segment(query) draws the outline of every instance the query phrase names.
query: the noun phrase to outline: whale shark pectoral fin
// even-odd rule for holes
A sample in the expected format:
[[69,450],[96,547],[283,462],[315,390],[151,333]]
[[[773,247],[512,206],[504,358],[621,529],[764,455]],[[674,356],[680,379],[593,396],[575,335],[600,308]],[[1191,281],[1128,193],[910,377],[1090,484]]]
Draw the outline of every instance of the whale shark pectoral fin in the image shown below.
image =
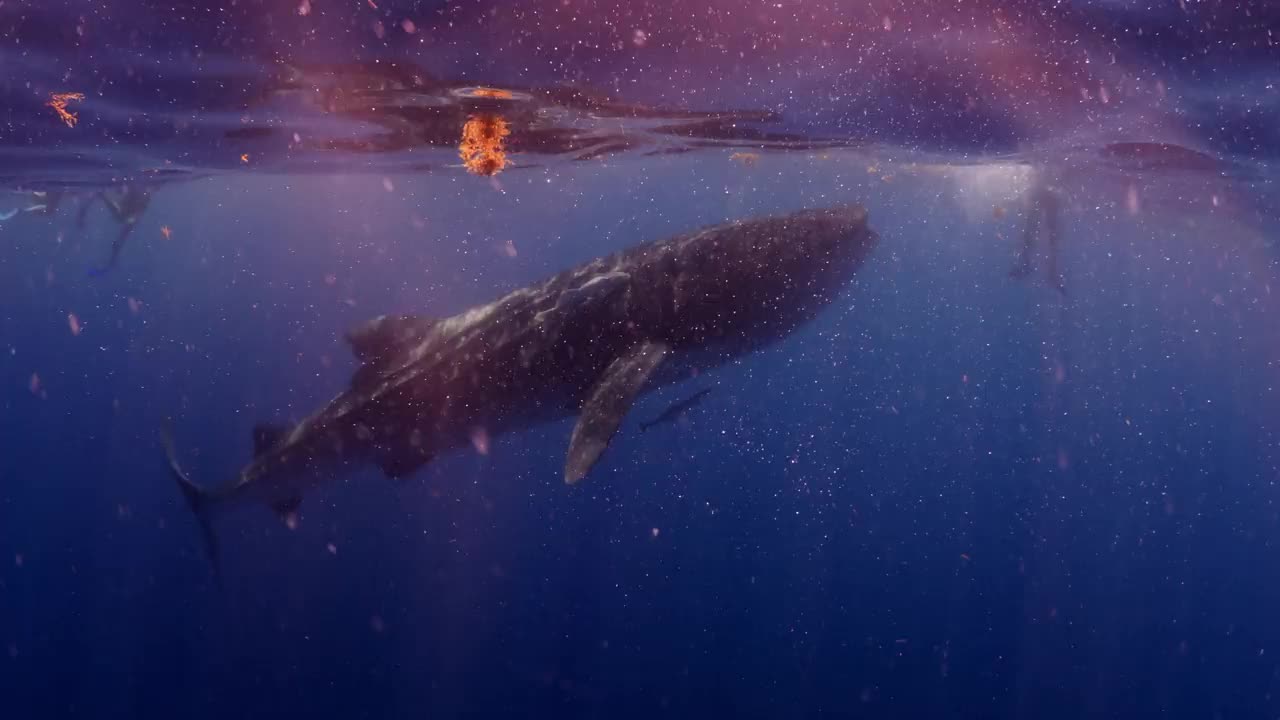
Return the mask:
[[601,456],[639,393],[670,350],[668,345],[658,342],[647,342],[636,346],[613,361],[596,384],[583,407],[571,439],[565,467],[565,482],[572,485],[583,479]]

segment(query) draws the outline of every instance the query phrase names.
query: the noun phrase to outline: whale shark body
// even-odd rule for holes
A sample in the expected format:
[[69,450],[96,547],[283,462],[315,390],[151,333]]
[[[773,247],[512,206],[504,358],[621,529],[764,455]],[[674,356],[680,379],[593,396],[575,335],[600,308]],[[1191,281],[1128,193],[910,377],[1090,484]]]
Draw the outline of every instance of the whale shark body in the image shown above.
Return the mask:
[[209,554],[216,565],[216,544],[210,520],[214,511],[250,502],[266,504],[291,523],[306,490],[371,461],[393,479],[408,476],[443,452],[471,445],[479,432],[490,438],[577,414],[563,473],[568,484],[580,482],[597,462],[638,395],[720,365],[789,335],[831,303],[851,280],[878,240],[860,206],[842,206],[717,225],[596,259],[452,317],[382,316],[350,331],[346,338],[360,363],[346,391],[292,428],[260,426],[254,430],[254,458],[229,482],[209,489],[194,484],[179,465],[168,431],[163,434],[170,470],[202,525]]

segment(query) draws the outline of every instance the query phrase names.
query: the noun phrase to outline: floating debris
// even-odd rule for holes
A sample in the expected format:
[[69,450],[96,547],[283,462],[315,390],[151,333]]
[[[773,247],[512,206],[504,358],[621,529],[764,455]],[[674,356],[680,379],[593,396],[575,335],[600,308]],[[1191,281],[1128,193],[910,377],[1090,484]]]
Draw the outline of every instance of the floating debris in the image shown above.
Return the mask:
[[[488,113],[472,115],[464,124],[461,141],[459,145],[459,154],[467,170],[475,175],[492,176],[506,168],[509,164],[504,146],[505,140],[510,134],[508,123],[499,115]],[[487,89],[479,88],[476,93]]]
[[510,91],[498,88],[482,87],[475,87],[469,93],[471,97],[497,99],[512,99],[514,96]]
[[760,156],[758,153],[744,152],[736,152],[731,154],[729,159],[748,167],[753,167],[758,163]]
[[487,431],[481,427],[477,427],[472,430],[471,435],[471,441],[475,450],[481,455],[488,455],[490,448],[490,440]]
[[82,101],[85,96],[81,93],[51,93],[50,101],[45,104],[54,109],[61,120],[69,127],[74,128],[78,121],[78,117],[76,113],[71,112],[66,109],[69,102],[76,101]]
[[33,372],[30,377],[28,387],[30,392],[34,395],[39,395],[42,387],[40,378],[38,373]]
[[1139,194],[1136,186],[1130,184],[1127,190],[1126,197],[1126,208],[1130,215],[1138,215],[1141,209]]
[[77,317],[74,313],[68,313],[68,322],[69,328],[73,336],[78,336],[82,329],[82,327]]
[[160,227],[160,231],[165,240],[171,240],[172,232],[168,225]]

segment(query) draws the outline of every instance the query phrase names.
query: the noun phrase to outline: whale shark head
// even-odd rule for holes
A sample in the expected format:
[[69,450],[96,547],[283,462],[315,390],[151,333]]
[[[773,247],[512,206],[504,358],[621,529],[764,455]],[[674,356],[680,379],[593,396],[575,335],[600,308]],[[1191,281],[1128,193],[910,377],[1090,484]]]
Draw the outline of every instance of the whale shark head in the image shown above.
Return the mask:
[[867,226],[867,212],[861,206],[844,205],[827,208],[806,210],[788,215],[741,221],[698,232],[675,244],[667,282],[672,312],[662,334],[678,344],[695,344],[735,338],[765,341],[791,332],[836,298],[877,243],[877,236]]
[[[867,211],[860,205],[843,205],[827,208],[806,210],[788,215],[744,224],[744,239],[749,245],[749,255],[735,264],[742,284],[755,296],[776,290],[782,294],[779,300],[785,303],[804,303],[813,295],[823,298],[842,289],[873,247],[878,238],[867,227]],[[769,298],[757,297],[760,302],[767,302]]]

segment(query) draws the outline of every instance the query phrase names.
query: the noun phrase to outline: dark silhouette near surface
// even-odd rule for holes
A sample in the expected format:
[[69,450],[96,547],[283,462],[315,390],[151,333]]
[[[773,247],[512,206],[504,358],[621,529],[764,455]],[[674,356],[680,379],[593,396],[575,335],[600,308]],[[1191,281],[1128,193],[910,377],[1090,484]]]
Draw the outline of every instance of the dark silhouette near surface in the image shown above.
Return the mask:
[[1035,239],[1043,227],[1047,237],[1047,278],[1051,285],[1062,294],[1066,293],[1065,283],[1058,267],[1058,251],[1060,235],[1060,201],[1056,191],[1037,174],[1033,184],[1027,194],[1027,213],[1018,256],[1009,274],[1012,278],[1022,278],[1030,275],[1033,270],[1032,256]]
[[151,200],[151,193],[137,184],[124,184],[117,190],[102,190],[81,205],[77,217],[77,227],[83,229],[93,198],[102,200],[117,223],[122,227],[112,244],[110,254],[106,265],[89,270],[90,277],[100,276],[115,269],[124,246],[148,208]]

